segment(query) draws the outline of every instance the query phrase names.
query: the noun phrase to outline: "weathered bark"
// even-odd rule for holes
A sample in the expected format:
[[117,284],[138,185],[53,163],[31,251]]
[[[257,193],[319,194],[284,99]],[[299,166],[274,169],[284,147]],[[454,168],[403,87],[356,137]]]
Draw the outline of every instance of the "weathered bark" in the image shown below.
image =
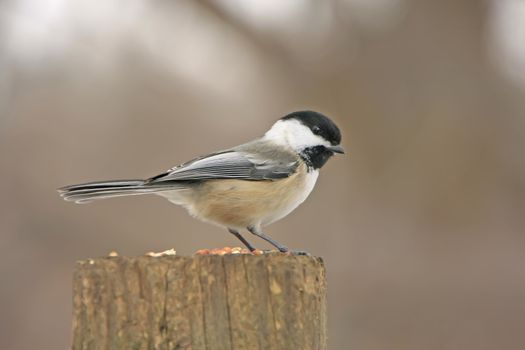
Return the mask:
[[324,264],[320,258],[273,253],[261,255],[216,255],[185,257],[139,257],[135,258],[119,257],[92,259],[79,262],[74,277],[74,293],[73,350],[88,349],[267,349],[326,349],[326,285]]

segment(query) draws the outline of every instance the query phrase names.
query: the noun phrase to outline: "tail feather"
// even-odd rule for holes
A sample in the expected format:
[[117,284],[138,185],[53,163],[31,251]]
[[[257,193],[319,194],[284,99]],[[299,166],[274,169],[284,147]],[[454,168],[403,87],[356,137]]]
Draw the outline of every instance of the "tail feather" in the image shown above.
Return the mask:
[[159,191],[174,190],[178,187],[173,185],[168,186],[164,185],[148,185],[142,180],[116,180],[114,181],[92,182],[68,186],[58,189],[61,197],[68,201],[72,201],[78,203],[86,203],[93,200],[132,195],[138,195],[154,193]]
[[100,181],[84,183],[66,186],[58,189],[59,192],[62,193],[68,191],[86,189],[99,189],[109,187],[122,187],[139,186],[144,184],[144,180],[113,180],[111,181]]

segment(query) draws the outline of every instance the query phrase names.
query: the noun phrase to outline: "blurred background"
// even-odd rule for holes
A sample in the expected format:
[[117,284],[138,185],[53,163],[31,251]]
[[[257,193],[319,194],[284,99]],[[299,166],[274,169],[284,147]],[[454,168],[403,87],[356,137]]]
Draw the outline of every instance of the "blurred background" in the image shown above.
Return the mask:
[[105,255],[113,249],[126,256],[174,248],[181,254],[190,255],[197,249],[239,244],[227,231],[199,222],[160,197],[120,198],[80,206],[62,201],[54,190],[63,185],[94,180],[149,177],[196,156],[235,145],[261,135],[279,117],[294,110],[313,109],[329,115],[341,126],[347,156],[334,158],[326,165],[310,198],[290,216],[266,229],[267,234],[288,245],[324,257],[329,279],[329,344],[331,349],[525,349],[525,0],[470,1],[362,0],[251,0],[146,1],[142,0],[3,0],[0,9],[0,349],[67,349],[70,343],[72,274],[76,260]]

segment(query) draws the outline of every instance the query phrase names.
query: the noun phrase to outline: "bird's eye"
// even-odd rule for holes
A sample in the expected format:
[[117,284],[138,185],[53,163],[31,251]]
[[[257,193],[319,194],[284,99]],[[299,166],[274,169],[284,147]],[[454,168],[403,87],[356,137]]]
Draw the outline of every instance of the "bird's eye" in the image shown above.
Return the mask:
[[315,134],[319,134],[321,130],[318,126],[313,126],[312,128],[312,132]]

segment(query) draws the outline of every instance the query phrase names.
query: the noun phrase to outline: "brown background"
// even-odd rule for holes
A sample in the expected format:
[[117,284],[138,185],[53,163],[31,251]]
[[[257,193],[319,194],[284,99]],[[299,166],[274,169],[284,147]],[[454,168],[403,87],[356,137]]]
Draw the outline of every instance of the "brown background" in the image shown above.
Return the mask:
[[311,197],[293,214],[265,230],[281,242],[326,258],[329,282],[329,332],[331,349],[521,349],[525,347],[525,134],[525,43],[523,2],[514,0],[482,1],[350,0],[328,1],[154,1],[21,0],[0,2],[0,349],[66,349],[70,341],[72,271],[76,260],[107,254],[111,249],[130,256],[174,247],[180,254],[190,254],[200,248],[238,244],[226,231],[201,223],[159,197],[123,198],[79,206],[64,202],[54,193],[58,186],[90,180],[150,176],[195,156],[241,143],[262,134],[277,118],[291,111],[308,108],[325,112],[341,126],[347,155],[328,162]]

